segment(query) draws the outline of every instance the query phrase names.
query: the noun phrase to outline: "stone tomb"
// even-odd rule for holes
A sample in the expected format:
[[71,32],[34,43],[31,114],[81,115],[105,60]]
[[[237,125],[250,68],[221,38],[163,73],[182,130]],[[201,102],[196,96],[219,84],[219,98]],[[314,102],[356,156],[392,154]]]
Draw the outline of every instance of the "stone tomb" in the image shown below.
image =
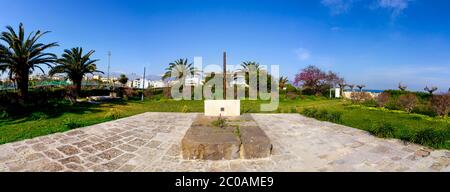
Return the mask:
[[263,158],[271,156],[272,146],[270,140],[264,132],[249,114],[233,117],[210,117],[200,114],[199,114],[194,121],[184,137],[181,145],[183,158],[189,160],[219,160],[246,159]]

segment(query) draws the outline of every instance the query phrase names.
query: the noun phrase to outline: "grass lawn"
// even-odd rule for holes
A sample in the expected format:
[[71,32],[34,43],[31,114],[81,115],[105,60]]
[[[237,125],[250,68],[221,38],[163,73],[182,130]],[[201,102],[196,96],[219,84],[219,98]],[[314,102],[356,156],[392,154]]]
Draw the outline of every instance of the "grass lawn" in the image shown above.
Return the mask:
[[[146,112],[203,112],[203,101],[196,101],[148,100],[143,102],[137,101],[120,102],[105,104],[79,104],[71,106],[67,105],[63,105],[36,112],[27,117],[16,117],[3,120],[0,120],[0,144],[6,143],[69,130],[73,128],[86,126],[100,123],[112,120],[119,117],[122,118]],[[361,106],[352,105],[345,101],[337,100],[332,100],[316,97],[307,97],[300,100],[281,100],[279,109],[272,113],[298,113],[307,108],[313,107],[319,109],[323,109],[342,112],[340,124],[365,130],[370,130],[375,125],[382,122],[391,124],[395,132],[393,136],[397,138],[401,138],[412,131],[428,128],[446,130],[450,130],[450,118],[443,119],[414,114],[409,114],[398,111],[391,111]],[[259,107],[262,101],[241,101],[241,113],[260,113]],[[450,149],[450,134],[446,134],[446,143],[433,147],[440,148]]]

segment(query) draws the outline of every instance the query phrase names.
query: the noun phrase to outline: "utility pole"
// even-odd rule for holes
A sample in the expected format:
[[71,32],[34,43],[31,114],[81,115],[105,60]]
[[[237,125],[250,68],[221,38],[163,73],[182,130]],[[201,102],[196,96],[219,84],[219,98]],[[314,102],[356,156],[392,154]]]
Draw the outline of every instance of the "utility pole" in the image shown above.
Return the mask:
[[108,62],[107,77],[108,83],[110,86],[110,65],[111,55],[111,51],[109,51],[108,54]]
[[227,67],[226,69],[227,62],[227,58],[226,58],[227,56],[225,51],[223,54],[223,99],[226,100],[227,92],[226,94],[227,86],[227,82],[226,78],[227,79],[226,73]]
[[144,66],[144,70],[142,82],[143,82],[142,85],[142,90],[141,101],[144,101],[144,96],[145,82],[146,69]]

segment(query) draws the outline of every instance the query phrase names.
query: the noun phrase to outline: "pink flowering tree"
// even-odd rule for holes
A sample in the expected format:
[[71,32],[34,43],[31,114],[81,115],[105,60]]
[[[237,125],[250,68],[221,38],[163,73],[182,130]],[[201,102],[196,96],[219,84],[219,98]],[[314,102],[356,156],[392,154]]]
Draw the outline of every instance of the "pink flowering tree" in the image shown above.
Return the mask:
[[323,90],[337,85],[341,81],[343,81],[343,79],[339,77],[336,73],[330,71],[329,73],[324,72],[320,69],[315,66],[311,65],[303,69],[297,74],[296,75],[294,81],[294,85],[298,86],[302,86],[305,89],[310,89],[315,94],[320,94]]

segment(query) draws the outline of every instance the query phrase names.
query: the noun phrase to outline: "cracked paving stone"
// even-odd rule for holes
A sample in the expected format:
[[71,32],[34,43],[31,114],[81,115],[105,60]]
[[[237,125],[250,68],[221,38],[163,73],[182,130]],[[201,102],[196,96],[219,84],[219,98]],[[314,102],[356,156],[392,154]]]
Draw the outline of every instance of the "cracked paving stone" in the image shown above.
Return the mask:
[[56,148],[63,153],[67,155],[74,155],[79,153],[80,151],[75,147],[69,145],[66,145]]
[[127,144],[123,144],[117,147],[125,151],[129,152],[133,152],[137,150],[138,150],[138,148]]
[[39,153],[35,153],[28,155],[25,159],[25,160],[30,161],[32,161],[44,158],[45,156],[43,154]]
[[123,154],[123,152],[117,149],[113,148],[110,149],[99,154],[97,156],[104,159],[109,160],[110,160],[122,154]]
[[47,163],[43,165],[42,169],[43,171],[56,172],[64,170],[64,167],[63,166],[59,164],[54,162],[49,162],[51,163]]
[[47,149],[48,148],[46,144],[42,143],[38,143],[34,144],[30,147],[33,149],[37,151],[43,151]]
[[96,144],[91,147],[93,147],[98,150],[101,151],[107,150],[108,149],[112,147],[112,144],[109,142],[102,142],[97,144]]
[[73,156],[71,157],[65,158],[60,160],[61,163],[64,164],[73,163],[77,164],[81,164],[82,162],[82,160],[77,156]]
[[83,140],[83,141],[74,143],[72,144],[80,148],[93,144],[93,143],[88,140]]
[[52,149],[51,150],[45,151],[44,154],[48,156],[46,157],[48,157],[55,160],[58,159],[60,159],[64,157],[61,153],[56,150]]
[[141,146],[145,145],[146,143],[144,140],[140,139],[136,139],[127,143],[129,144],[140,147]]

